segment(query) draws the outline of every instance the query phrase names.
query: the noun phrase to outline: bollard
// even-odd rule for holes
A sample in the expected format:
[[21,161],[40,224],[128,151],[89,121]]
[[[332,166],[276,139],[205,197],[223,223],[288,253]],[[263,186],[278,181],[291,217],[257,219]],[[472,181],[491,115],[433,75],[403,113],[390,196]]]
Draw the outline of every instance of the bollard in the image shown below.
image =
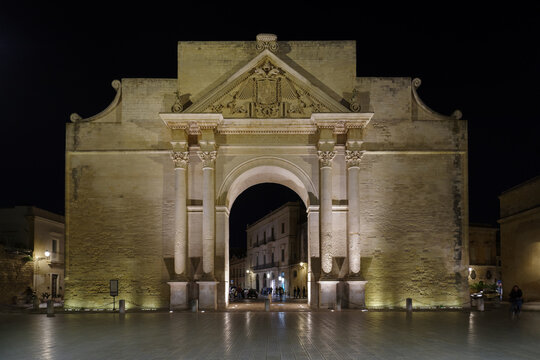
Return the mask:
[[125,300],[119,300],[119,313],[121,314],[125,314]]
[[484,299],[485,298],[481,297],[476,300],[477,304],[477,307],[478,311],[482,311],[483,313],[484,309]]
[[270,311],[270,299],[266,298],[268,299],[265,299],[265,311],[268,311],[266,312]]
[[411,312],[412,312],[412,298],[407,298],[406,301],[406,311]]
[[47,300],[47,317],[54,317],[54,304],[53,300]]
[[198,310],[198,299],[193,299],[191,303],[191,311],[194,312],[198,312],[199,308]]

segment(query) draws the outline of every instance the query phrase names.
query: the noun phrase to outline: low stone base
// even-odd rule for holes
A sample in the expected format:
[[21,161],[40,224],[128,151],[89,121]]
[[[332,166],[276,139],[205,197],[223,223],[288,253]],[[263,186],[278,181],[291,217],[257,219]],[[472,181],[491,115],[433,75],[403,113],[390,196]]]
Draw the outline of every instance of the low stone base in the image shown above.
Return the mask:
[[170,310],[184,310],[188,308],[188,282],[180,281],[167,282],[170,286]]
[[318,281],[319,285],[319,308],[330,308],[334,309],[337,303],[337,285],[339,281],[329,280],[322,280]]
[[347,281],[348,287],[348,308],[354,309],[357,308],[361,308],[365,307],[365,287],[368,281],[358,281],[352,280],[354,281]]
[[197,283],[199,286],[199,309],[204,310],[217,310],[217,287],[218,281],[198,281]]

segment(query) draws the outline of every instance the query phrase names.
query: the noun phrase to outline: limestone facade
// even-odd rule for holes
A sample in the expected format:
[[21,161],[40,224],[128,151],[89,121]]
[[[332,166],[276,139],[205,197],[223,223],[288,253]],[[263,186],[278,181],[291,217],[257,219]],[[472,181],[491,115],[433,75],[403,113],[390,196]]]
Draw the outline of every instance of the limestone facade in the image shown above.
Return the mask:
[[62,298],[64,294],[64,217],[33,206],[17,206],[10,208],[0,208],[0,244],[6,253],[2,258],[2,272],[7,281],[2,281],[4,290],[3,294],[7,297],[8,292],[10,297],[16,296],[20,298],[23,291],[29,286],[34,290],[39,299],[44,292],[50,295],[49,299],[56,298]]
[[185,308],[191,299],[199,299],[199,306],[211,309],[227,307],[229,282],[228,215],[235,198],[249,187],[266,181],[287,186],[298,194],[307,210],[308,257],[306,266],[308,301],[311,307],[327,307],[339,301],[345,306],[391,307],[405,302],[406,297],[430,306],[460,306],[468,301],[467,125],[458,111],[449,117],[432,112],[418,97],[419,79],[404,78],[356,77],[357,49],[355,41],[279,41],[268,33],[253,41],[215,42],[178,42],[178,79],[123,79],[112,83],[117,92],[112,104],[101,113],[86,119],[74,113],[66,130],[66,306],[74,308],[103,308],[109,306],[108,284],[111,277],[119,279],[120,297],[126,300],[126,308]]
[[235,256],[231,256],[229,264],[230,286],[239,287],[243,289],[250,288],[246,280],[248,276],[247,272],[248,268],[246,265],[246,256]]
[[266,288],[276,289],[282,287],[287,295],[293,296],[295,287],[305,288],[307,284],[307,273],[305,264],[307,264],[307,223],[303,214],[304,210],[299,203],[289,202],[260,219],[247,227],[247,256],[246,261],[249,271],[248,284],[259,292]]
[[469,257],[470,261],[469,270],[469,284],[473,284],[481,281],[486,284],[493,284],[498,280],[502,279],[498,260],[497,249],[498,228],[493,226],[477,224],[471,224],[469,227]]
[[540,301],[540,182],[540,175],[504,192],[499,196],[500,204],[500,216],[501,256],[502,274],[504,294],[508,295],[515,284],[522,289],[525,301],[531,301],[536,302]]

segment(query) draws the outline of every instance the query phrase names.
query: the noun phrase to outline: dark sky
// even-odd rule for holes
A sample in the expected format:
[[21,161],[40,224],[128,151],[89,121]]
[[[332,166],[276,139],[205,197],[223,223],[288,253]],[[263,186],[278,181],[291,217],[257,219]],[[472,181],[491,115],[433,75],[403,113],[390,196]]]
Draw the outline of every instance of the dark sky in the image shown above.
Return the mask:
[[0,206],[31,204],[59,213],[64,212],[64,158],[65,124],[74,111],[87,118],[103,110],[114,98],[111,80],[132,77],[176,78],[177,40],[254,40],[257,33],[268,32],[277,34],[280,40],[357,40],[358,76],[404,76],[422,78],[419,95],[429,107],[444,115],[460,109],[469,125],[469,188],[471,221],[495,224],[498,217],[498,196],[502,191],[540,174],[540,124],[537,107],[540,99],[540,52],[539,39],[540,7],[485,7],[481,9],[444,6],[415,8],[408,3],[401,8],[367,6],[361,1],[356,9],[344,3],[326,2],[324,6],[308,2],[298,5],[270,2],[261,7],[234,1],[221,9],[205,2],[176,8],[156,2],[139,6],[132,2],[129,8],[120,9],[110,5],[103,8],[75,5],[55,6],[48,2],[40,5],[3,5],[0,14],[0,150],[2,184],[0,192]]

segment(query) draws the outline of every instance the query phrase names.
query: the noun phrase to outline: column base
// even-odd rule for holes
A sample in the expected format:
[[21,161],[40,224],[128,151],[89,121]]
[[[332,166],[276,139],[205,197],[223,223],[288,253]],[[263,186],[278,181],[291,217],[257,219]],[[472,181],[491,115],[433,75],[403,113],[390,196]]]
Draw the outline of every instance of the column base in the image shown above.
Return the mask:
[[354,309],[363,308],[365,307],[365,288],[367,281],[354,280],[346,281],[348,285],[348,308]]
[[172,281],[167,283],[170,285],[170,310],[184,310],[188,308],[188,287],[187,289],[188,282],[184,281]]
[[217,310],[217,287],[218,281],[196,281],[199,286],[199,309],[204,310]]
[[322,280],[318,281],[319,285],[319,308],[332,308],[332,309],[336,306],[337,302],[337,285],[340,281],[332,280]]

